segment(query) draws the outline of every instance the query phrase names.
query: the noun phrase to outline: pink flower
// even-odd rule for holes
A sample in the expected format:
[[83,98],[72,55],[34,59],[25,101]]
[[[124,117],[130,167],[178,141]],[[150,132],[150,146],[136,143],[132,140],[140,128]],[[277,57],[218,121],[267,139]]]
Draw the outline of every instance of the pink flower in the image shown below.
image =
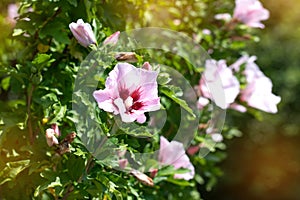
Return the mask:
[[272,94],[272,84],[270,79],[266,77],[262,77],[264,78],[259,78],[249,83],[248,84],[246,89],[242,91],[241,100],[247,102],[249,106],[259,109],[266,112],[273,113],[277,113],[277,105],[281,100],[281,98]]
[[91,27],[90,24],[84,22],[82,19],[78,19],[76,23],[73,22],[69,24],[69,27],[72,33],[79,43],[80,44],[85,47],[87,47],[92,44],[97,44],[96,39]]
[[219,13],[221,14],[216,14],[214,17],[216,18],[214,19],[226,21],[230,21],[231,19],[231,15],[228,13]]
[[116,45],[116,44],[118,41],[120,33],[120,31],[118,31],[114,33],[105,39],[103,43],[105,45],[111,44],[112,45]]
[[212,132],[211,137],[214,142],[219,142],[223,141],[223,136],[219,133],[213,133]]
[[109,76],[106,81],[104,90],[100,90],[94,91],[93,95],[98,104],[99,108],[100,108],[107,112],[111,112],[116,115],[120,114],[121,118],[123,122],[131,122],[136,121],[143,124],[146,120],[145,112],[155,111],[160,109],[160,98],[158,97],[157,80],[156,82],[158,72],[154,71],[150,71],[139,68],[137,68],[130,64],[126,63],[118,63],[115,67],[109,74]]
[[17,24],[16,23],[16,19],[19,15],[18,12],[19,6],[16,4],[9,4],[8,7],[7,13],[8,11],[7,18],[8,22],[9,22],[13,25]]
[[236,0],[236,7],[235,7],[233,16],[236,20],[237,19],[245,24],[250,27],[264,28],[264,24],[260,23],[261,20],[265,20],[269,18],[269,11],[263,7],[259,0]]
[[[255,108],[266,112],[273,113],[277,113],[277,105],[281,100],[281,98],[272,94],[272,83],[270,79],[264,75],[264,74],[254,62],[257,58],[254,56],[250,57],[244,56],[238,60],[239,64],[244,64],[240,61],[244,61],[246,65],[244,72],[243,72],[246,77],[247,85],[245,89],[241,91],[241,95],[240,97],[241,101],[247,102],[248,105]],[[238,64],[234,68],[239,69]]]
[[149,170],[150,174],[150,177],[154,178],[157,174],[158,173],[158,169],[151,169]]
[[198,145],[194,146],[190,146],[187,150],[187,153],[192,156],[193,155],[194,155],[200,150],[200,146]]
[[200,96],[197,102],[197,108],[201,110],[202,109],[207,105],[209,104],[209,100],[208,99],[201,96]]
[[[207,60],[205,66],[205,70],[199,84],[200,94],[201,92],[202,97],[208,98],[215,101],[216,105],[224,109],[228,108],[229,105],[234,102],[235,99],[239,93],[240,89],[240,85],[238,80],[233,74],[230,68],[227,67],[225,60],[215,61],[217,60]],[[202,99],[201,102],[206,103]]]
[[55,136],[59,137],[61,134],[59,128],[57,124],[52,124],[51,127],[54,131],[55,135]]
[[160,164],[165,165],[173,165],[175,169],[184,168],[189,169],[190,171],[186,173],[182,174],[175,174],[173,178],[189,180],[193,178],[195,173],[194,167],[190,161],[188,156],[186,155],[183,144],[179,142],[175,141],[170,142],[165,138],[161,135],[160,139],[159,160]]
[[143,69],[150,71],[152,70],[152,67],[149,62],[145,62],[142,66]]
[[245,106],[235,103],[234,103],[230,105],[230,108],[243,113],[247,111],[247,108]]
[[211,31],[208,29],[203,29],[202,32],[202,34],[207,35],[211,35]]
[[55,136],[55,131],[51,128],[50,128],[46,130],[46,134],[45,134],[48,146],[52,147],[51,146],[59,144],[58,140]]
[[119,166],[121,169],[125,169],[125,168],[128,164],[128,160],[126,159],[120,159],[118,160]]

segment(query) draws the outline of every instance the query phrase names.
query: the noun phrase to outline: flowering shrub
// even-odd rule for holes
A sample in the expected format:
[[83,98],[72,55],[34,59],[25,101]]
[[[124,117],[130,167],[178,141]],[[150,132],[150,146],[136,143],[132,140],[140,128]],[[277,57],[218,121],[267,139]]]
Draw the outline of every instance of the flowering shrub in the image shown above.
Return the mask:
[[[260,21],[268,19],[269,13],[259,1],[237,0],[235,6],[229,1],[176,1],[175,5],[170,2],[155,5],[150,1],[110,1],[30,1],[25,0],[19,4],[19,13],[16,24],[8,22],[6,26],[14,26],[12,35],[16,43],[12,59],[2,59],[1,72],[1,125],[1,138],[0,142],[3,154],[1,161],[0,195],[1,199],[121,199],[180,199],[184,197],[191,199],[201,199],[200,187],[210,191],[222,173],[216,165],[225,157],[223,140],[242,135],[236,128],[225,125],[221,133],[225,115],[225,109],[233,109],[237,112],[250,112],[255,115],[261,111],[276,113],[280,98],[272,93],[272,83],[254,62],[257,57],[245,54],[246,42],[255,42],[257,37],[252,29],[265,27]],[[154,28],[130,30],[151,25],[170,28],[175,31]],[[167,18],[159,20],[155,17],[167,11]],[[10,193],[11,188],[18,192]],[[151,8],[157,6],[156,12]],[[140,12],[132,13],[132,9]]]

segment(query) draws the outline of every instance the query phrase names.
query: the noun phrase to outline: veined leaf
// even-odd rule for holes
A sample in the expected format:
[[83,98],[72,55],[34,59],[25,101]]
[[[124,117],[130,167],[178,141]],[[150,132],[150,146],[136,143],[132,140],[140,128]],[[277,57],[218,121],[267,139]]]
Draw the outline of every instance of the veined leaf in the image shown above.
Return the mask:
[[161,86],[160,88],[160,92],[161,92],[168,97],[173,100],[173,101],[179,105],[190,114],[194,117],[196,117],[194,113],[193,112],[193,111],[188,105],[185,100],[181,99],[177,97],[175,92],[173,92],[175,91],[169,88],[171,87],[165,86]]

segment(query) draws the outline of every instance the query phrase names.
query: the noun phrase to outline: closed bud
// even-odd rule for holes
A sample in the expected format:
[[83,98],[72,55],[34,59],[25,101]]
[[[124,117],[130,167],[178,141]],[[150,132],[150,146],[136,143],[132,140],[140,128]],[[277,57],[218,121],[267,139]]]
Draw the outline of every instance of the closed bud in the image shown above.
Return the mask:
[[118,42],[120,31],[118,31],[114,33],[105,39],[103,43],[104,45],[108,45],[108,44],[112,45],[116,45],[117,41]]
[[79,43],[80,44],[85,47],[88,47],[89,45],[96,44],[96,39],[91,27],[90,24],[86,23],[81,19],[78,19],[76,23],[73,22],[69,24],[69,27],[72,33]]

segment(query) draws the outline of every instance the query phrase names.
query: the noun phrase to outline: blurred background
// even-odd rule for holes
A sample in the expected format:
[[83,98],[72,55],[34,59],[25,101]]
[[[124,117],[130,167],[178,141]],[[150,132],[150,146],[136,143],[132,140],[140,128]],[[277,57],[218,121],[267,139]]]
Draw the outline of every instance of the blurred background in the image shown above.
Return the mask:
[[[266,114],[262,115],[263,121],[259,122],[254,120],[250,116],[240,115],[236,116],[229,120],[229,123],[239,124],[239,128],[243,131],[244,135],[240,138],[234,139],[228,142],[227,157],[221,165],[221,167],[224,171],[224,175],[220,178],[216,188],[211,192],[204,195],[204,199],[278,199],[295,200],[300,198],[300,105],[299,103],[300,93],[300,15],[299,11],[300,5],[300,1],[296,0],[262,0],[263,6],[270,11],[270,16],[269,20],[265,21],[266,28],[260,32],[261,40],[258,44],[249,47],[249,53],[258,56],[257,63],[262,69],[273,81],[273,89],[274,93],[280,95],[282,100],[279,106],[279,111],[276,115]],[[228,115],[235,115],[237,114],[229,111]]]
[[[274,87],[273,92],[281,97],[282,101],[279,105],[279,111],[277,115],[267,114],[261,114],[262,121],[257,121],[252,116],[238,113],[234,111],[228,111],[227,123],[237,125],[244,133],[241,138],[236,138],[227,142],[227,158],[220,164],[224,172],[216,187],[209,192],[202,190],[203,199],[278,199],[295,200],[300,198],[300,112],[300,105],[297,101],[300,95],[300,1],[296,0],[261,0],[265,8],[269,10],[271,15],[269,20],[263,22],[267,27],[258,33],[262,40],[256,44],[249,45],[247,49],[250,54],[258,57],[257,63],[265,74],[272,79]],[[6,0],[0,2],[0,10],[1,14],[0,19],[0,54],[3,65],[7,62],[10,54],[15,54],[15,46],[5,38],[10,37],[13,22],[7,22],[7,5],[13,1]],[[5,93],[2,93],[2,99],[5,99]],[[2,86],[6,83],[2,81]]]

